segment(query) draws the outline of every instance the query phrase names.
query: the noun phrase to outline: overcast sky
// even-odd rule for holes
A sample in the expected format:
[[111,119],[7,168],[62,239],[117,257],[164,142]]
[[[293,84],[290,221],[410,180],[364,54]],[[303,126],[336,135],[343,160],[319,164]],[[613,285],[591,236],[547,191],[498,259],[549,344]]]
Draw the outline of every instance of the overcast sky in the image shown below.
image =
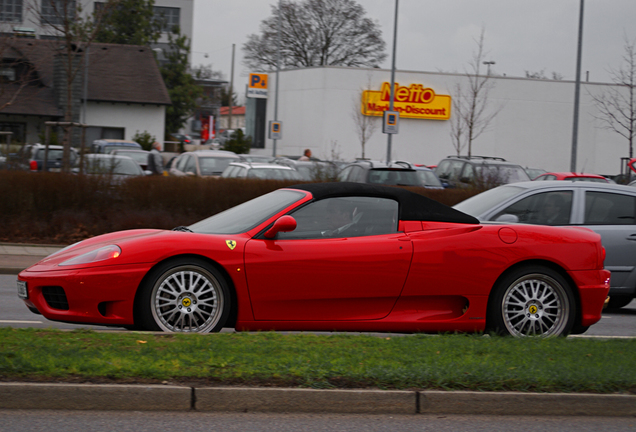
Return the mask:
[[[399,0],[396,68],[400,70],[425,71],[464,72],[476,47],[481,28],[485,28],[485,48],[488,60],[496,62],[492,70],[498,74],[523,77],[526,71],[535,72],[544,71],[548,77],[555,71],[566,80],[575,80],[580,0]],[[192,61],[193,65],[210,64],[214,70],[221,70],[229,82],[231,66],[232,43],[236,45],[234,82],[237,93],[242,95],[249,72],[242,63],[242,47],[249,34],[258,33],[261,20],[271,15],[271,5],[277,4],[277,0],[194,0],[194,32],[192,46]],[[589,81],[610,82],[609,68],[620,66],[625,37],[632,41],[636,38],[636,0],[585,0],[583,33],[582,80],[589,73]],[[357,0],[366,10],[366,16],[377,22],[387,45],[387,59],[381,67],[390,69],[395,0]]]

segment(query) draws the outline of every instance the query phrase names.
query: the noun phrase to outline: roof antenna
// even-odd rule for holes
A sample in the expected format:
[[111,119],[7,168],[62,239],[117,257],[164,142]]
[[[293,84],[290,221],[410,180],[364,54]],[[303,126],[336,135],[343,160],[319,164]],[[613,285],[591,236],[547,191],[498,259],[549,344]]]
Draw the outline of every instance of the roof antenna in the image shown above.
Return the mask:
[[585,167],[587,163],[588,159],[587,157],[585,161],[585,162],[582,168],[581,174],[583,174],[585,171]]

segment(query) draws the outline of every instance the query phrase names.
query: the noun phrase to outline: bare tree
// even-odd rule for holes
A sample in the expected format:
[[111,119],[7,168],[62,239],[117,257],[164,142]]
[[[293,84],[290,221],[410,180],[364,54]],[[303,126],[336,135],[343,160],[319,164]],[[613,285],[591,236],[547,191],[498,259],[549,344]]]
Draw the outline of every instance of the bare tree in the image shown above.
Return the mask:
[[636,50],[635,41],[629,41],[625,36],[624,41],[624,53],[622,57],[622,65],[617,69],[609,69],[612,81],[616,86],[608,86],[601,94],[591,95],[598,112],[595,116],[600,122],[603,128],[617,133],[628,141],[629,159],[633,158],[633,142],[636,135]]
[[[51,44],[58,50],[59,61],[64,74],[64,88],[58,90],[64,92],[64,122],[69,123],[79,120],[74,118],[73,105],[73,85],[80,72],[84,70],[84,58],[90,45],[94,41],[103,19],[120,0],[106,0],[101,7],[96,9],[92,15],[84,14],[81,0],[32,0],[28,7],[40,24],[47,25],[52,34],[58,39]],[[70,168],[70,149],[72,138],[72,126],[63,126],[63,170],[67,172]]]
[[456,85],[453,96],[453,118],[451,122],[451,138],[458,155],[463,148],[467,147],[469,158],[472,153],[472,144],[488,127],[501,109],[489,110],[489,94],[495,84],[490,75],[480,75],[480,69],[486,54],[484,50],[484,29],[482,29],[477,45],[477,50],[469,64],[469,70],[465,71],[465,77],[467,81],[467,85],[461,82]]
[[364,17],[365,9],[353,0],[304,0],[300,2],[281,0],[280,7],[272,5],[272,16],[261,22],[261,33],[249,35],[248,40],[243,46],[245,66],[253,70],[264,70],[276,67],[279,14],[281,18],[281,60],[284,67],[303,67],[333,65],[358,67],[362,66],[377,67],[386,57],[385,46],[378,23]]
[[365,159],[365,145],[378,128],[378,120],[373,116],[365,114],[368,101],[368,93],[363,90],[371,90],[370,76],[368,79],[366,88],[362,90],[362,100],[354,96],[352,102],[352,111],[351,115],[356,133],[361,145],[362,152],[361,157]]

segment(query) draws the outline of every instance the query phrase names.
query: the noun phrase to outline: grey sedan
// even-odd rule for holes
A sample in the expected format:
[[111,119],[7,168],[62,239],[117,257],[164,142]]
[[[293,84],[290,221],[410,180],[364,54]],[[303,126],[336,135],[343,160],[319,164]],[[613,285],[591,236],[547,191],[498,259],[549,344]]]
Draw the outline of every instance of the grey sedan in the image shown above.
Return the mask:
[[602,236],[602,243],[606,250],[605,268],[611,271],[610,308],[620,308],[630,303],[636,294],[636,189],[628,186],[586,182],[554,181],[515,183],[494,188],[459,203],[454,208],[477,218],[481,221],[491,221],[551,225],[566,225],[589,228]]

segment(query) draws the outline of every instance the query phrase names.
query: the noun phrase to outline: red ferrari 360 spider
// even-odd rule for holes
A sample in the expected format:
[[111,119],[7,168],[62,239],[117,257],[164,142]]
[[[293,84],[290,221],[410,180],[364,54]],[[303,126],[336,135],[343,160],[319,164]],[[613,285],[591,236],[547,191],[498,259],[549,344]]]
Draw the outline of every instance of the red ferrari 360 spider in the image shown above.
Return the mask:
[[242,330],[371,331],[400,332],[471,332],[490,331],[517,336],[550,336],[581,332],[598,321],[609,290],[609,272],[603,269],[604,252],[598,234],[581,228],[483,223],[463,213],[404,189],[349,183],[321,183],[279,189],[187,227],[164,230],[135,230],[108,234],[88,239],[56,253],[18,274],[18,294],[30,309],[51,320],[177,332],[213,332],[227,326]]

